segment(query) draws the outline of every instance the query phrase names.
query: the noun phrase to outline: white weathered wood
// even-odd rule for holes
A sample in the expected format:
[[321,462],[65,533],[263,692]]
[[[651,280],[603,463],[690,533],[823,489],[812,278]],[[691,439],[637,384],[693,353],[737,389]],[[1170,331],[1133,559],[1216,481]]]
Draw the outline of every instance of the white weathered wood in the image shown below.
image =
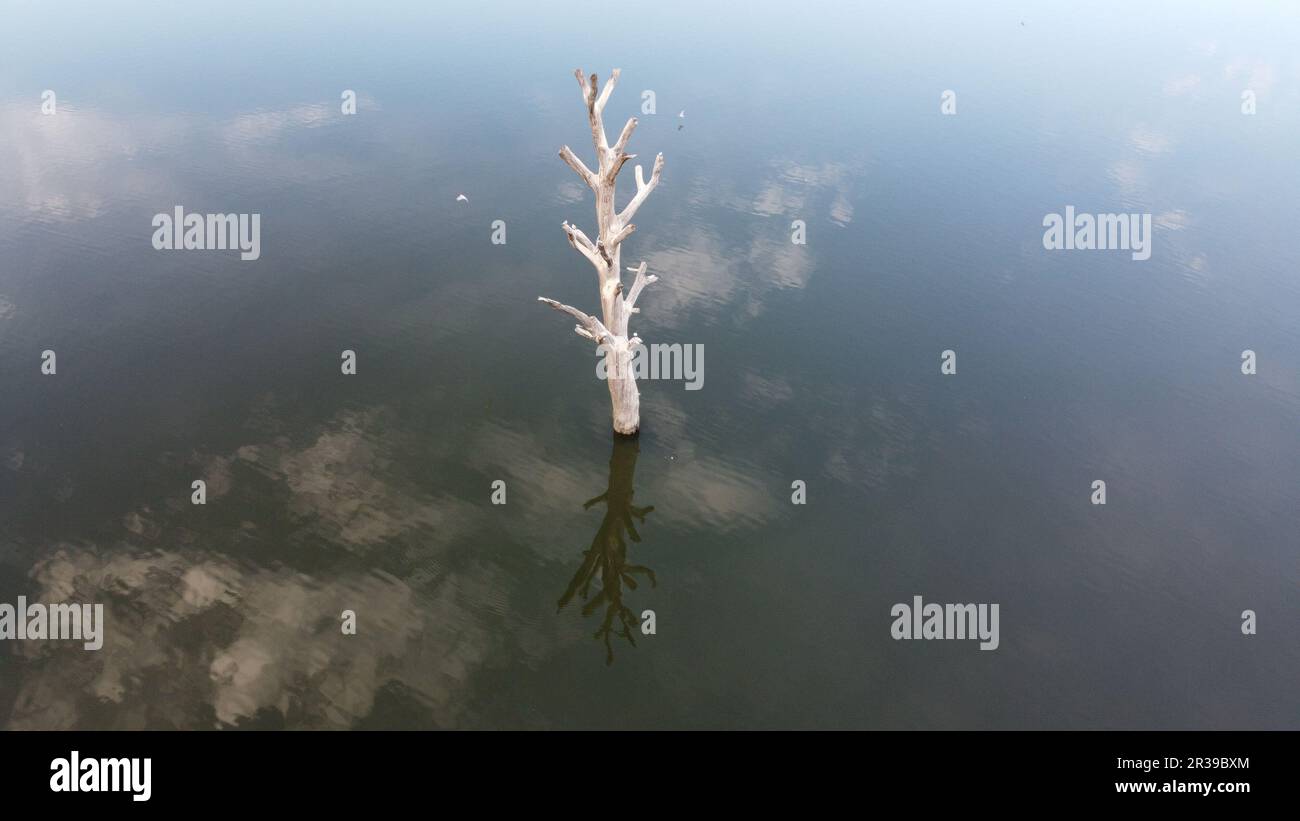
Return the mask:
[[639,311],[635,304],[641,292],[646,285],[656,282],[658,278],[654,275],[646,276],[646,262],[642,261],[636,269],[629,267],[627,270],[635,273],[634,283],[624,299],[624,306],[627,319],[630,319],[630,315]]
[[571,245],[586,257],[595,267],[599,276],[604,266],[603,259],[588,237],[579,229],[565,222],[561,224]]
[[659,183],[664,162],[662,153],[657,155],[652,172],[651,180],[647,184],[643,178],[643,171],[642,166],[638,164],[635,168],[635,179],[637,186],[637,193],[618,217],[620,222],[627,223],[651,192]]
[[590,188],[594,190],[596,186],[595,176],[578,157],[577,157],[567,145],[562,147],[560,154],[561,158],[579,175]]
[[597,225],[595,241],[566,221],[561,225],[570,244],[592,263],[597,272],[603,322],[573,307],[545,298],[539,300],[578,319],[575,332],[603,347],[611,399],[614,431],[628,435],[639,430],[639,396],[632,367],[632,349],[643,343],[639,337],[628,333],[630,315],[639,311],[634,304],[645,286],[658,280],[656,276],[645,276],[646,262],[628,270],[637,273],[632,287],[625,295],[620,276],[621,244],[637,229],[630,219],[659,182],[664,162],[662,154],[657,154],[649,183],[644,180],[642,166],[635,166],[637,191],[621,213],[615,208],[615,181],[624,164],[636,156],[625,151],[638,121],[630,117],[612,148],[607,142],[603,121],[603,111],[618,81],[620,70],[615,68],[602,89],[594,72],[586,79],[580,69],[575,72],[587,113],[597,160],[596,171],[589,169],[566,144],[558,154],[595,194]]
[[599,320],[571,306],[547,298],[539,297],[538,300],[558,310],[569,314],[579,320],[579,325],[574,327],[576,333],[600,344],[604,344],[608,341],[612,340],[613,336]]

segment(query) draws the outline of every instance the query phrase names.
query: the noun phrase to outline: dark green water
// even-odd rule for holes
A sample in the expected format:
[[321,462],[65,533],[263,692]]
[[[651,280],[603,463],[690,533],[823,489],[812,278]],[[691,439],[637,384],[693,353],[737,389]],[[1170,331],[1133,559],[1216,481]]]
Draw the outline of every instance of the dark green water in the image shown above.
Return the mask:
[[[1289,4],[935,4],[870,6],[633,4],[604,22],[522,4],[234,7],[49,10],[21,2],[0,16],[0,601],[104,602],[107,638],[98,652],[70,642],[4,641],[0,647],[0,723],[11,728],[436,727],[1300,728],[1300,332],[1300,255],[1293,239],[1300,180],[1300,18]],[[595,277],[559,229],[565,219],[593,234],[593,200],[555,154],[562,143],[594,162],[572,69],[624,72],[606,113],[612,140],[626,116],[641,117],[630,149],[667,165],[622,251],[657,274],[632,325],[646,340],[704,346],[704,389],[645,381],[639,441],[614,442],[592,350],[538,295],[595,310]],[[889,608],[913,599],[1001,604],[1001,647],[989,653],[966,641],[894,642]],[[1043,250],[1042,218],[1065,208],[1154,215],[1153,256]],[[195,212],[261,213],[261,257],[153,250],[151,218],[178,205]],[[340,374],[341,350],[357,351],[357,375]],[[944,89],[957,91],[957,116],[939,114]],[[942,350],[958,352],[957,375],[940,374]],[[340,114],[342,90],[357,91],[358,114]],[[57,351],[57,375],[41,375],[42,350]],[[341,634],[340,612],[356,611],[358,635]],[[1241,374],[1242,350],[1257,351],[1258,374]],[[1258,635],[1241,635],[1244,609],[1258,613]],[[1107,481],[1107,505],[1090,504],[1093,480]],[[807,482],[808,504],[791,505],[792,481]],[[189,502],[196,478],[208,482],[207,505]],[[41,115],[42,90],[57,92],[57,114]],[[1257,92],[1257,114],[1241,114],[1243,89]],[[790,243],[794,219],[806,221],[807,245]],[[643,89],[656,92],[657,113],[640,114]],[[490,504],[493,481],[506,482],[507,504]],[[507,244],[490,242],[493,220],[507,223]],[[638,629],[645,609],[656,612],[656,634]]]

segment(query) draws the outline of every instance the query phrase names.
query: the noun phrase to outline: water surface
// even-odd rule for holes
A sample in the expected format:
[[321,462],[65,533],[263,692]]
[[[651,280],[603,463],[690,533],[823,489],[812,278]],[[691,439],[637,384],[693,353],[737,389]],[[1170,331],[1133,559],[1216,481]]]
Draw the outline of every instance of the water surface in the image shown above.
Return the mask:
[[[7,642],[0,649],[0,721],[9,728],[424,727],[1300,728],[1297,531],[1300,487],[1300,253],[1292,240],[1300,175],[1300,20],[1290,4],[738,4],[729,14],[683,3],[625,4],[616,19],[587,19],[525,4],[224,5],[186,10],[135,3],[128,9],[8,4],[0,60],[0,600],[103,601],[109,630],[98,653],[67,643]],[[592,350],[537,295],[595,309],[594,276],[559,230],[566,218],[593,234],[593,201],[555,152],[565,142],[593,163],[573,68],[623,75],[606,112],[610,130],[640,115],[631,150],[668,163],[623,252],[658,275],[632,325],[646,340],[704,345],[704,389],[645,382],[639,440],[615,441]],[[1081,211],[1152,213],[1153,257],[1043,250],[1041,219],[1072,204]],[[1002,646],[891,640],[889,608],[917,594],[932,602],[999,602]],[[174,208],[262,214],[262,256],[152,250],[150,219]],[[1242,610],[1258,612],[1259,635],[1240,635]],[[958,351],[958,375],[940,375],[942,350]],[[358,374],[340,374],[341,350],[357,351]],[[357,116],[340,114],[342,90],[358,92]],[[39,373],[43,349],[57,350],[57,375]],[[957,92],[957,116],[938,113],[943,90]],[[1105,507],[1089,503],[1093,479],[1109,484]],[[194,478],[208,482],[207,505],[189,503]],[[1240,374],[1242,350],[1258,352],[1258,374]],[[57,92],[58,114],[40,114],[42,90]],[[341,635],[344,609],[357,612],[358,636]],[[792,481],[807,482],[808,504],[790,504]],[[808,244],[791,244],[791,221],[806,221]],[[1257,115],[1240,113],[1245,88],[1257,92]],[[507,244],[491,244],[492,221],[506,221]],[[489,502],[495,480],[507,483],[507,505]],[[644,610],[656,611],[656,635],[639,632]],[[648,88],[658,112],[639,113]]]

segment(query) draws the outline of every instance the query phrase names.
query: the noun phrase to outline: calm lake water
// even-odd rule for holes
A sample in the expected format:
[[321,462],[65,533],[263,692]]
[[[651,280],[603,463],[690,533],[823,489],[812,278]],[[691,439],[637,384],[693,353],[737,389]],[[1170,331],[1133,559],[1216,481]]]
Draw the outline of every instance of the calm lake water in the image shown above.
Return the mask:
[[[730,13],[689,4],[626,4],[609,20],[527,4],[227,6],[50,9],[6,4],[0,62],[0,601],[103,602],[105,645],[11,640],[0,645],[0,723],[11,728],[768,728],[1300,728],[1300,331],[1300,254],[1294,241],[1300,171],[1300,12],[1291,4],[740,4]],[[615,442],[593,350],[538,295],[596,310],[595,277],[559,229],[565,219],[594,235],[593,199],[555,153],[562,143],[594,162],[573,68],[606,74],[624,70],[605,115],[612,140],[626,116],[641,116],[630,150],[667,156],[663,181],[639,212],[623,258],[658,275],[631,326],[648,341],[703,345],[704,388],[644,381],[640,439]],[[151,218],[180,205],[193,212],[261,213],[261,257],[153,250]],[[1153,254],[1044,250],[1042,219],[1065,210],[1153,214]],[[892,605],[926,601],[999,603],[1001,645],[891,639]],[[207,481],[207,505],[191,505],[191,481]],[[357,352],[357,375],[340,374],[342,350]],[[356,90],[357,115],[340,113],[342,90]],[[341,611],[357,613],[357,636],[342,635]],[[957,375],[940,374],[945,349],[957,352]],[[944,90],[956,92],[956,116],[939,113]],[[41,374],[43,350],[57,352],[57,374]],[[807,505],[791,504],[793,481],[807,482]],[[1241,634],[1245,609],[1257,612],[1258,634]],[[1242,375],[1244,349],[1257,352],[1258,373]],[[43,90],[57,93],[57,114],[41,114]],[[807,245],[791,243],[792,221],[806,222]],[[1106,506],[1090,503],[1096,479],[1107,482]],[[642,611],[655,611],[656,634],[641,634]],[[507,243],[491,243],[493,220],[506,222]],[[655,92],[656,114],[641,114],[643,89]],[[507,504],[490,503],[495,480],[506,482]]]

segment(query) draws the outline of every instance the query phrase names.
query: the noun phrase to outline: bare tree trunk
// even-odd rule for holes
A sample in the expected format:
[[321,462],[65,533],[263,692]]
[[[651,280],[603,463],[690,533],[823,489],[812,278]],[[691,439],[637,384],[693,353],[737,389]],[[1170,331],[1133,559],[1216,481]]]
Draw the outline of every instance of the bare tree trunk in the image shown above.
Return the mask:
[[575,71],[587,111],[598,162],[597,171],[591,172],[566,144],[558,153],[596,195],[597,237],[594,243],[580,230],[566,221],[562,225],[570,244],[592,263],[597,272],[601,306],[601,320],[572,307],[539,296],[541,301],[578,319],[574,332],[597,343],[604,351],[612,410],[613,430],[619,434],[632,434],[639,430],[639,397],[632,366],[635,347],[642,344],[640,338],[627,332],[631,314],[638,312],[635,303],[643,287],[658,280],[656,276],[645,276],[646,264],[643,260],[637,268],[627,268],[636,275],[632,285],[625,295],[620,276],[620,245],[636,228],[630,219],[659,182],[663,166],[663,154],[657,155],[649,182],[644,179],[642,165],[635,166],[637,192],[621,213],[615,207],[615,180],[624,163],[637,156],[624,151],[637,124],[635,116],[628,120],[613,147],[608,144],[602,118],[603,110],[618,80],[620,69],[615,69],[598,95],[597,77],[593,73],[587,81],[580,70]]

